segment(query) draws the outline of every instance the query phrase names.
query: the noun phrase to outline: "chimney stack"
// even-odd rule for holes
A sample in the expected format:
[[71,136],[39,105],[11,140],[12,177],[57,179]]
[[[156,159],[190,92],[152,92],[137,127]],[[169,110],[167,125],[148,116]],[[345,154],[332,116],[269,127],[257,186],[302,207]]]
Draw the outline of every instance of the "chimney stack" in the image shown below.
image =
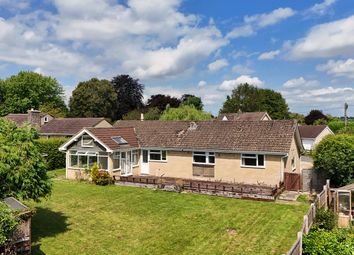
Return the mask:
[[41,120],[40,113],[42,113],[38,110],[34,110],[33,108],[30,110],[28,110],[28,115],[27,119],[30,124],[33,125],[34,125],[39,127],[41,124]]

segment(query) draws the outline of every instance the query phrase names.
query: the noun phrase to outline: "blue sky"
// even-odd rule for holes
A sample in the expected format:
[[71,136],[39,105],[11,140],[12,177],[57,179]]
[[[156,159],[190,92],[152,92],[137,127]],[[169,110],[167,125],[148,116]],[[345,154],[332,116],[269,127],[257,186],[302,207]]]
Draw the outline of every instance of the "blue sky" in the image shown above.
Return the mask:
[[185,93],[191,93],[202,97],[206,110],[217,113],[226,97],[238,83],[248,82],[260,87],[274,89],[281,92],[288,102],[291,111],[306,114],[310,109],[317,108],[334,115],[342,115],[344,101],[349,102],[349,113],[354,116],[354,0],[300,0],[294,1],[234,0],[130,0],[126,1],[106,0],[46,0],[40,1],[16,0],[0,0],[0,78],[5,78],[22,70],[31,70],[57,78],[65,88],[67,100],[78,82],[94,77],[110,79],[115,75],[126,73],[141,80],[145,87],[145,96],[160,93],[179,96]]

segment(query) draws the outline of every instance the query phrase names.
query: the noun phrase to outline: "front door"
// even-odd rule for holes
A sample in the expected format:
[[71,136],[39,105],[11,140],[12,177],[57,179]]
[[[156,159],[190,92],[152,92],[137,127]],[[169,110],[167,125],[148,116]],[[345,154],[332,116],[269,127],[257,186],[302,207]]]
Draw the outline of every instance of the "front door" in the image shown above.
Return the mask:
[[142,150],[142,155],[141,170],[141,174],[149,174],[149,169],[148,154],[148,150]]
[[121,175],[131,175],[132,173],[131,155],[131,152],[121,152]]

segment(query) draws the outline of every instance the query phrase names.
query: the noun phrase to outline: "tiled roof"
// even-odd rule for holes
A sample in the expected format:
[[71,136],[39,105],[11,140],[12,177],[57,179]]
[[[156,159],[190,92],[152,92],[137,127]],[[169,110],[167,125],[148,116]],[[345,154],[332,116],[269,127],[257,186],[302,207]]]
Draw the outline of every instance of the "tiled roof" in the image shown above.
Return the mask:
[[305,125],[303,126],[299,126],[299,130],[301,138],[315,138],[328,126],[324,125]]
[[241,113],[223,113],[218,115],[217,120],[223,120],[224,116],[225,117],[230,121],[240,120],[241,121],[253,121],[262,120],[263,116],[267,114],[266,112],[245,112]]
[[28,119],[28,114],[9,114],[5,116],[5,118],[10,120],[16,123],[17,126],[22,126]]
[[141,147],[160,148],[193,149],[208,150],[206,149],[217,150],[271,152],[288,153],[291,145],[297,125],[294,120],[273,120],[271,121],[212,121],[197,121],[195,128],[189,128],[192,122],[188,121],[120,121],[116,122],[115,127],[134,127],[137,135],[138,141]]
[[[103,143],[108,147],[113,150],[120,149],[118,148],[135,147],[139,147],[139,146],[136,135],[133,128],[127,127],[129,128],[85,128],[90,132]],[[112,139],[114,137],[118,137],[116,136],[120,136],[125,139],[128,143],[126,144],[119,144]]]
[[40,128],[40,133],[45,135],[46,134],[68,135],[73,135],[77,133],[85,127],[93,127],[105,119],[103,118],[57,118],[52,120],[48,123],[44,125]]

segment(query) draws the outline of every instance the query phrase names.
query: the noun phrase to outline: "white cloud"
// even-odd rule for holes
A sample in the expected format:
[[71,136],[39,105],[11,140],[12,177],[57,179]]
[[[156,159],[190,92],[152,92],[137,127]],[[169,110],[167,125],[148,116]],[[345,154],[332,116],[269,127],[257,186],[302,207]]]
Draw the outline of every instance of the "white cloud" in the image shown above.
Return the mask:
[[251,62],[249,61],[245,62],[247,63],[241,64],[237,64],[232,67],[232,71],[239,74],[246,74],[244,75],[250,74],[255,72],[251,67]]
[[348,56],[354,56],[354,15],[347,18],[315,26],[310,30],[306,37],[299,40],[294,44],[289,46],[290,48],[290,57],[296,59],[316,57],[328,57],[341,55]]
[[318,3],[314,5],[306,11],[309,13],[321,15],[323,15],[327,13],[329,9],[337,0],[324,0],[323,2],[319,3]]
[[286,7],[288,8],[280,8],[276,9],[269,13],[258,14],[250,16],[244,16],[244,25],[235,28],[227,34],[227,38],[231,38],[246,37],[256,34],[256,30],[269,26],[274,25],[292,16],[296,13],[293,9]]
[[52,0],[58,12],[46,12],[38,10],[25,15],[19,15],[6,19],[0,18],[0,61],[8,62],[40,69],[45,73],[57,75],[91,78],[89,76],[107,77],[119,73],[128,73],[142,79],[147,79],[171,77],[184,74],[192,70],[203,60],[228,43],[216,26],[211,23],[203,26],[199,25],[199,16],[190,14],[185,14],[179,11],[181,0],[160,1],[156,0],[149,1],[129,0],[126,5],[120,4],[115,1],[107,0],[98,1],[92,0],[83,1],[79,0]]
[[302,77],[297,78],[291,79],[282,84],[284,85],[282,86],[287,89],[304,89],[315,88],[319,86],[319,81],[315,80],[306,80]]
[[269,60],[274,59],[278,54],[279,56],[280,52],[279,50],[277,50],[273,51],[265,52],[259,55],[258,59],[261,60]]
[[16,11],[20,10],[25,9],[29,7],[29,1],[27,0],[0,0],[0,9],[4,8],[5,9],[13,11],[18,10]]
[[225,59],[219,59],[209,64],[208,67],[209,71],[214,72],[219,70],[223,68],[228,66],[229,64],[227,60]]
[[229,91],[233,90],[236,87],[241,84],[247,83],[251,85],[257,86],[261,86],[265,83],[262,81],[257,77],[252,77],[248,75],[242,75],[233,80],[226,80],[221,83],[219,87],[220,90]]
[[337,76],[347,77],[353,79],[354,79],[354,59],[350,58],[346,60],[339,60],[337,61],[333,60],[329,60],[326,64],[318,65],[317,68],[318,71],[322,71],[332,75]]
[[202,80],[198,82],[198,87],[201,88],[206,86],[207,84],[207,82],[203,80]]

